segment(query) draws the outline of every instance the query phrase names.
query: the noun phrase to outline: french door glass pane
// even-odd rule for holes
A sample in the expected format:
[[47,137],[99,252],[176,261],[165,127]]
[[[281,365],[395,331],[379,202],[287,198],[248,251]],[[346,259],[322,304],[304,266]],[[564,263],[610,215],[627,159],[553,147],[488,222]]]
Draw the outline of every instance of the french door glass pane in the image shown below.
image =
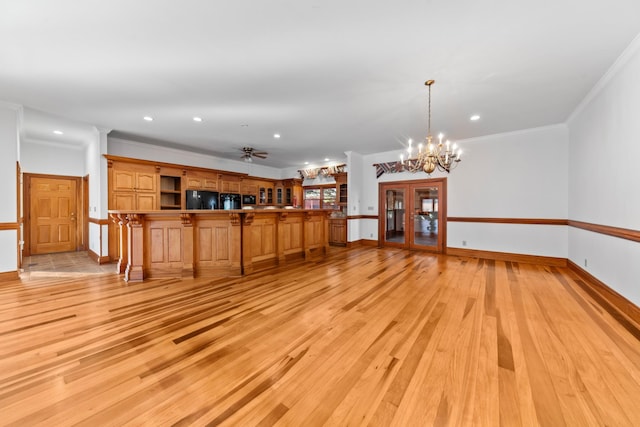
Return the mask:
[[404,190],[400,189],[386,190],[385,217],[386,215],[385,234],[385,238],[386,242],[405,243],[405,205]]
[[414,224],[413,241],[413,245],[437,247],[438,241],[438,187],[423,187],[414,189],[413,206]]

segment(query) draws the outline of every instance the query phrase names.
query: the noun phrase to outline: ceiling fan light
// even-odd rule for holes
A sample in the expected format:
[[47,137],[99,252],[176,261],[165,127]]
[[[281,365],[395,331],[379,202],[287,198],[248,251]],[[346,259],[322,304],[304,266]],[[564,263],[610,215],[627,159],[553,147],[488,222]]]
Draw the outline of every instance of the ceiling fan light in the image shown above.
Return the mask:
[[252,162],[252,157],[255,157],[261,159],[266,159],[268,155],[268,153],[264,151],[258,151],[251,147],[244,147],[240,150],[244,153],[241,157],[243,159],[247,162]]

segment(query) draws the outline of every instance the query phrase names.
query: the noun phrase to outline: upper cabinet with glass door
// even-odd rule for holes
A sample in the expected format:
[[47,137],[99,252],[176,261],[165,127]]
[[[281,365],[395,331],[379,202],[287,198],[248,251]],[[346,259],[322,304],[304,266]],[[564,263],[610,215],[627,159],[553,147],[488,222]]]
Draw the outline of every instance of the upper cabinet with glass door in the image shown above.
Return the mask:
[[320,209],[320,205],[321,193],[320,188],[308,188],[304,190],[304,209]]
[[336,187],[328,187],[322,189],[322,209],[335,209],[338,207],[336,193],[337,195]]
[[303,195],[304,197],[304,209],[321,209],[342,210],[346,215],[347,209],[347,185],[346,181],[347,175],[346,171],[334,174],[335,184],[321,184],[321,185],[305,187]]

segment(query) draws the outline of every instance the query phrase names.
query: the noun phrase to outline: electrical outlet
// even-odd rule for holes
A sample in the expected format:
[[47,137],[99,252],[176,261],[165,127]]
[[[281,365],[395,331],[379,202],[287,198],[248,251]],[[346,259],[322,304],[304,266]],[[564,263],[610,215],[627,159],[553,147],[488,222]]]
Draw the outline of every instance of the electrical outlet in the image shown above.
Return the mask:
[[465,240],[462,241],[462,246],[467,246],[467,241]]
[[373,236],[373,234],[371,232],[370,235],[371,239]]
[[587,267],[588,265],[587,259],[585,257],[584,262],[584,266]]
[[373,211],[374,209],[374,207],[372,206],[368,206],[367,209],[369,211]]

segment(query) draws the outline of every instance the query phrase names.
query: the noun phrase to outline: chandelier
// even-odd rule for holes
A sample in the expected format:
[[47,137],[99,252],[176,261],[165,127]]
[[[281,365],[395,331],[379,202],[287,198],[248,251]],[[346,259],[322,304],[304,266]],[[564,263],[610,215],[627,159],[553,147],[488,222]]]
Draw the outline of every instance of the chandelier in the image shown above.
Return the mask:
[[415,154],[412,139],[408,141],[407,156],[406,160],[403,154],[400,155],[402,169],[414,173],[420,171],[430,174],[437,169],[443,172],[449,172],[456,167],[461,160],[461,151],[456,144],[451,145],[449,140],[443,143],[443,133],[438,134],[438,142],[434,144],[431,132],[431,86],[436,82],[433,80],[428,80],[424,83],[428,88],[428,131],[426,139],[426,145],[420,143]]

